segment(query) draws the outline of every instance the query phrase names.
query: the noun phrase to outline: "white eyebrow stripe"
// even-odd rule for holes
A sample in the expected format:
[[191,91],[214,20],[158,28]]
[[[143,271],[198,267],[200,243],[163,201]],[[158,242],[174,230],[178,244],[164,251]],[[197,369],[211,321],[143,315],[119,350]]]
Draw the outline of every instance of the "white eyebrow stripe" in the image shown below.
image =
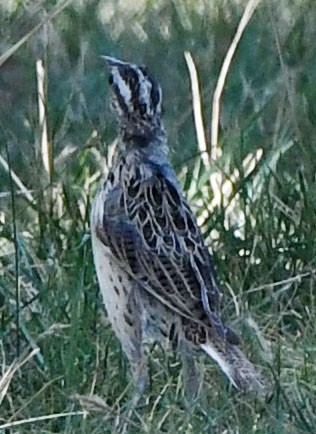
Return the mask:
[[160,86],[158,84],[159,100],[159,101],[156,107],[156,111],[159,115],[161,113],[162,97],[162,90]]
[[124,101],[127,106],[128,107],[131,100],[131,90],[130,88],[122,77],[119,71],[118,67],[112,67],[112,75],[114,84],[118,87],[119,92],[124,100]]
[[150,93],[152,88],[152,84],[148,78],[144,76],[144,75],[140,69],[138,69],[139,80],[140,88],[139,92],[140,98],[141,101],[145,103],[147,108],[147,113],[149,110],[151,115],[152,110],[152,106],[150,98]]

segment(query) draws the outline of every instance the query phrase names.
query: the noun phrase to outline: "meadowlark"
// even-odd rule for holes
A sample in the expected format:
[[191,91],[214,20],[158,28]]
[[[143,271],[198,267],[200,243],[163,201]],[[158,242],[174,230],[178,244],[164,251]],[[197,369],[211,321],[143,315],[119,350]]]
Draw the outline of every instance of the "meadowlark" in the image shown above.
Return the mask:
[[94,260],[99,284],[109,319],[114,330],[130,363],[136,386],[135,394],[136,400],[143,394],[148,378],[143,342],[150,338],[159,339],[166,338],[173,342],[180,351],[186,369],[184,375],[189,395],[196,393],[197,381],[194,361],[197,350],[203,350],[218,364],[234,386],[244,390],[260,390],[262,386],[261,376],[242,352],[240,339],[221,319],[219,285],[213,265],[213,261],[191,209],[182,192],[174,172],[168,161],[168,144],[161,117],[162,89],[145,67],[104,56],[110,73],[109,80],[112,97],[111,105],[119,124],[119,148],[116,159],[105,181],[101,185],[94,201],[91,217],[91,226]]

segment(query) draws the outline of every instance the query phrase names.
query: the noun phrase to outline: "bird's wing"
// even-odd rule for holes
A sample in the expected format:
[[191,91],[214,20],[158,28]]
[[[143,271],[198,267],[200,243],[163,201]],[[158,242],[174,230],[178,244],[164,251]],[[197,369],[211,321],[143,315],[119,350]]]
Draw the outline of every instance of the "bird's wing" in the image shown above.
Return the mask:
[[124,269],[151,294],[178,314],[189,319],[200,322],[211,328],[222,338],[228,338],[234,334],[222,324],[219,315],[220,294],[212,259],[198,227],[194,216],[175,181],[164,173],[163,169],[152,166],[150,178],[147,171],[137,170],[125,178],[125,185],[114,188],[104,203],[104,217],[97,227],[97,235],[102,242],[109,247],[120,265]]

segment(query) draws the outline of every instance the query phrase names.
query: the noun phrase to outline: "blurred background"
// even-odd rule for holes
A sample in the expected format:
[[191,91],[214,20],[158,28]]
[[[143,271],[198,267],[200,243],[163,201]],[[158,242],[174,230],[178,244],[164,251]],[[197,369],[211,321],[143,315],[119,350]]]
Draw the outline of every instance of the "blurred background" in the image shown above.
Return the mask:
[[[74,1],[0,0],[0,360],[3,378],[0,382],[0,433],[99,433],[116,432],[126,415],[130,395],[128,367],[104,314],[94,273],[89,235],[89,215],[91,201],[101,178],[107,172],[116,143],[116,125],[109,108],[108,74],[100,56],[105,54],[146,65],[163,87],[164,119],[170,146],[170,158],[214,255],[223,293],[223,314],[245,339],[245,350],[270,380],[274,393],[267,402],[258,401],[230,389],[226,381],[210,361],[201,357],[201,396],[190,413],[184,408],[180,364],[176,355],[157,346],[150,350],[149,359],[152,379],[146,403],[140,417],[128,432],[239,433],[285,433],[316,432],[316,333],[315,329],[316,173],[316,3],[312,0],[262,0],[246,28],[231,64],[222,98],[217,158],[204,162],[198,145],[193,116],[190,77],[184,57],[185,50],[191,53],[198,73],[206,142],[210,156],[212,105],[213,95],[222,64],[246,5],[244,0],[156,0],[82,0]],[[65,414],[43,421],[29,419],[58,413]],[[80,412],[88,406],[90,415],[84,418]],[[20,366],[31,350],[35,352],[24,365]],[[17,431],[12,422],[24,420]]]

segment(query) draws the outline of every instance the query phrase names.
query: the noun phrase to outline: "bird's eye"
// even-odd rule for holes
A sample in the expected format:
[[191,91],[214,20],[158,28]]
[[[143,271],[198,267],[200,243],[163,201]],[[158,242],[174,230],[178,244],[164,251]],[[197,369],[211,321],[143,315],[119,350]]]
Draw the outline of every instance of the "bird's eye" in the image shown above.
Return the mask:
[[131,87],[134,87],[136,84],[137,79],[136,78],[134,75],[131,75],[129,78],[128,82]]
[[108,79],[110,85],[114,84],[113,83],[113,77],[112,73],[109,77],[109,81]]

